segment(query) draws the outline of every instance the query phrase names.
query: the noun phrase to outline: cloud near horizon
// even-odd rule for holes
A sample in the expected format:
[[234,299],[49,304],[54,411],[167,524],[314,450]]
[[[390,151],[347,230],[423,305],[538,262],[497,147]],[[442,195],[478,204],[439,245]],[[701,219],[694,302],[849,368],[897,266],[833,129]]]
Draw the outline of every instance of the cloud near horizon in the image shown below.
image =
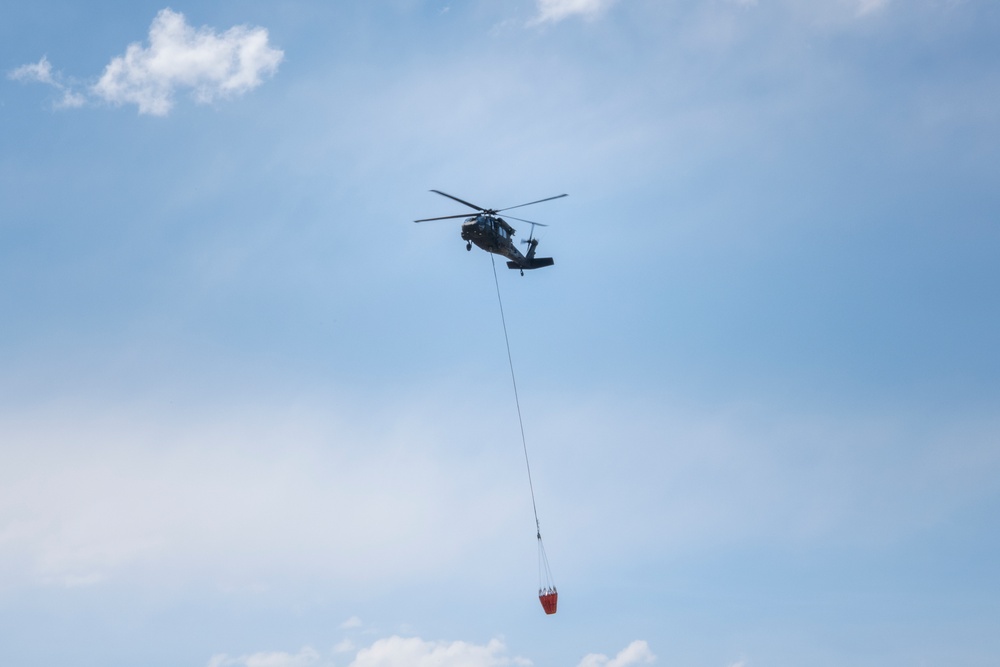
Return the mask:
[[314,649],[307,646],[297,653],[277,652],[262,652],[233,658],[225,654],[214,655],[207,663],[207,667],[314,667],[323,664],[320,654]]
[[[173,109],[176,93],[189,90],[198,103],[210,103],[218,99],[239,96],[261,85],[265,77],[273,75],[284,58],[284,51],[270,46],[267,29],[240,25],[220,33],[208,27],[195,28],[188,24],[184,15],[168,8],[160,11],[150,26],[148,47],[138,43],[129,44],[124,55],[113,58],[95,84],[87,89],[90,98],[116,105],[135,104],[140,114],[165,116]],[[13,80],[48,84],[63,92],[63,99],[56,107],[80,107],[86,103],[88,96],[73,90],[54,75],[48,59],[44,56],[39,62],[18,67],[7,75]]]
[[650,664],[654,662],[656,658],[649,648],[648,643],[642,640],[635,640],[613,658],[600,654],[587,654],[577,667],[631,667],[635,665]]
[[[534,664],[530,659],[518,656],[509,657],[504,641],[494,638],[484,645],[461,641],[430,641],[417,637],[393,636],[376,640],[371,646],[358,650],[348,667],[422,667],[432,665],[436,667],[528,667]],[[207,667],[321,667],[332,663],[308,645],[297,653],[279,652],[262,652],[235,657],[218,653],[208,661]],[[631,667],[655,662],[655,658],[646,641],[636,640],[611,659],[599,654],[588,654],[577,667]]]

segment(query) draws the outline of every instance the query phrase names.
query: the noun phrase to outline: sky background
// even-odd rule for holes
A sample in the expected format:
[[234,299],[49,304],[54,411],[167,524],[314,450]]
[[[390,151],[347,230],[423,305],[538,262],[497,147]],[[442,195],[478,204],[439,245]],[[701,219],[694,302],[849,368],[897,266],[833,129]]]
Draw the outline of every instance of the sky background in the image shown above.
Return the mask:
[[[375,667],[997,665],[1000,650],[1000,3],[985,0],[584,0],[181,3],[43,0],[0,4],[0,663],[19,666]],[[537,600],[535,530],[490,254],[465,251],[457,220],[414,225],[411,220],[465,212],[431,187],[494,209],[568,192],[518,214],[544,223],[539,251],[556,265],[521,276],[497,263],[541,525],[560,600],[559,613],[545,617]]]

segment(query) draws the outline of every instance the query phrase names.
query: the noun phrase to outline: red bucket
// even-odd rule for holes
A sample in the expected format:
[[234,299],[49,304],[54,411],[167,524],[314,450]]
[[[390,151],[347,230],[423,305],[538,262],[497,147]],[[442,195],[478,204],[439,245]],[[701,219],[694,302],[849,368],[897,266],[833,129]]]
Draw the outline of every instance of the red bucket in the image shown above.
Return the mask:
[[539,599],[546,614],[550,615],[555,614],[557,609],[558,594],[554,589],[550,592],[546,592],[539,595]]

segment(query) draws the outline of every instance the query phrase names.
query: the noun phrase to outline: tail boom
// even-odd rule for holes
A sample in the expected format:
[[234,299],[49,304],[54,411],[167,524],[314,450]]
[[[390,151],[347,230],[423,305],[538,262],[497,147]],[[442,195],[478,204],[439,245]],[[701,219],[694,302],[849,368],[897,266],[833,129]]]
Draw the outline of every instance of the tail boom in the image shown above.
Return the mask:
[[551,266],[554,264],[554,259],[549,257],[537,258],[539,257],[533,257],[529,259],[527,258],[522,262],[508,261],[507,264],[508,268],[513,269],[529,270]]

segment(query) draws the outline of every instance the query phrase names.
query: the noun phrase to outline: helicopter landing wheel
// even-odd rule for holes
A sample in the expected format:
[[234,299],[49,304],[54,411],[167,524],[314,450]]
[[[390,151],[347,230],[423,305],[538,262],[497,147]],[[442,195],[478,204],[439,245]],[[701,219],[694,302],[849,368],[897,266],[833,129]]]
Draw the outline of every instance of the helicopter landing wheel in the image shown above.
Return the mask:
[[471,242],[468,242],[466,247],[467,251],[471,251],[472,247],[472,246]]

